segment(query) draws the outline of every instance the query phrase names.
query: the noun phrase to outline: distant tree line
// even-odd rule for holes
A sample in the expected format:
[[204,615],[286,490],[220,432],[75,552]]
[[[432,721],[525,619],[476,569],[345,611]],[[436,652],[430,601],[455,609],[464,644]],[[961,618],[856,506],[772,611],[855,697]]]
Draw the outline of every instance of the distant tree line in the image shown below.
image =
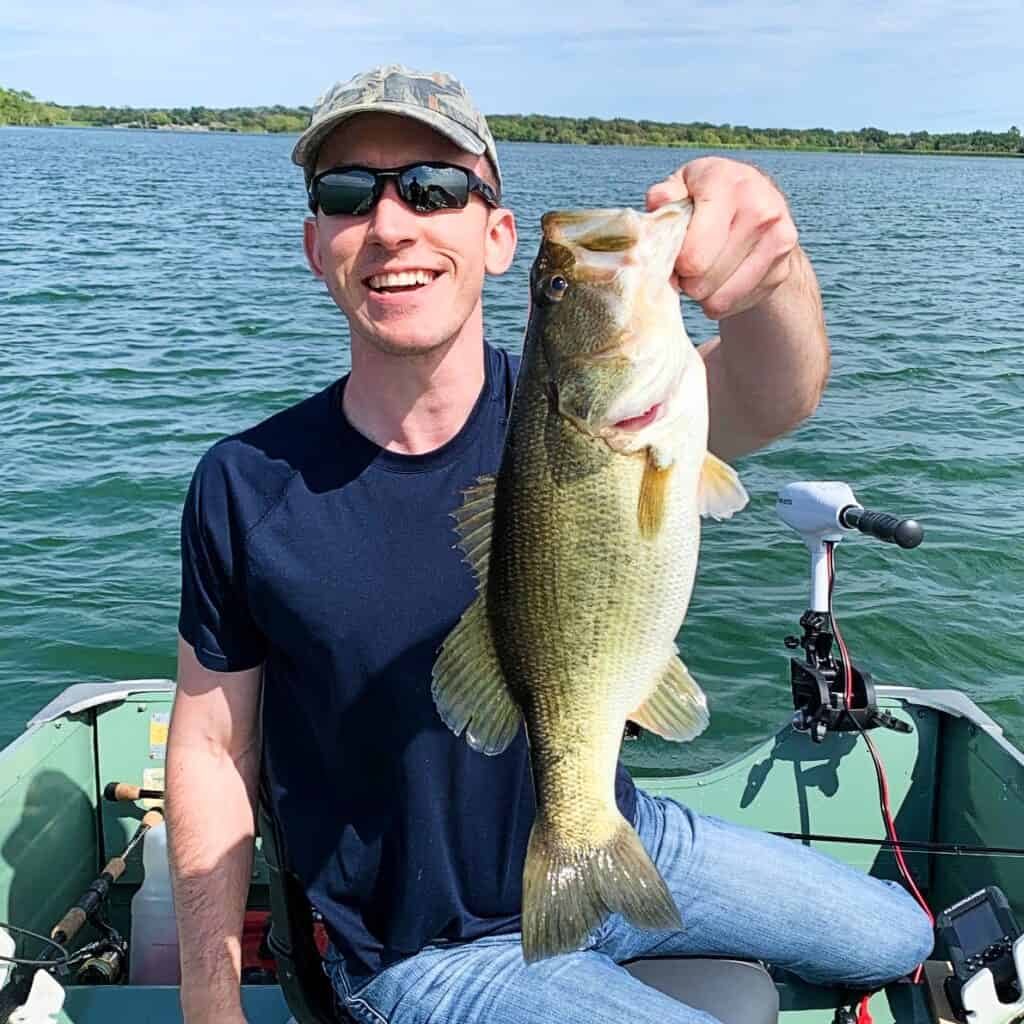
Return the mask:
[[643,120],[551,117],[540,115],[490,115],[487,120],[496,138],[501,140],[585,144],[645,145],[675,147],[842,150],[888,152],[1024,154],[1024,141],[1016,125],[1001,133],[981,131],[934,134],[926,131],[891,133],[872,126],[851,132],[826,129],[752,128],[744,125],[714,124],[705,122],[667,123]]
[[[887,152],[952,153],[1024,155],[1024,141],[1017,125],[1004,132],[973,131],[935,134],[924,131],[894,134],[872,126],[858,130],[763,128],[702,122],[668,123],[643,120],[553,117],[544,115],[491,115],[488,119],[493,134],[499,141],[713,148],[794,149]],[[203,107],[149,109],[125,107],[68,106],[39,101],[28,92],[0,88],[0,124],[111,126],[139,128],[184,128],[245,132],[300,132],[307,124],[311,109],[273,106],[214,109]]]
[[288,108],[280,105],[256,107],[213,109],[202,106],[158,109],[78,105],[66,106],[39,101],[28,92],[0,88],[0,124],[19,125],[53,125],[150,128],[186,128],[243,132],[298,132],[304,129],[310,117],[310,108]]

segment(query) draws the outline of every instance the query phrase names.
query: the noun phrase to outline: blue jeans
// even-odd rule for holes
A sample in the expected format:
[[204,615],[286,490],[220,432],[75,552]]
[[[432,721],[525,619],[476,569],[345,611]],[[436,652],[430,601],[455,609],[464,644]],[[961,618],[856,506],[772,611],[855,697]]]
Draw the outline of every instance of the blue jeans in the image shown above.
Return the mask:
[[797,843],[692,812],[670,799],[638,793],[636,829],[676,900],[684,923],[683,931],[645,931],[613,915],[590,936],[585,949],[525,965],[518,933],[426,948],[414,956],[386,968],[353,992],[339,958],[331,957],[326,964],[340,1003],[351,1016],[366,1024],[464,1024],[481,1020],[493,1024],[621,1024],[626,1021],[648,1024],[717,1024],[708,1014],[693,1009],[632,977],[618,964],[643,955],[725,956],[758,960],[793,971],[807,981],[868,990],[908,973],[931,952],[932,927],[911,896],[895,883],[876,880]]

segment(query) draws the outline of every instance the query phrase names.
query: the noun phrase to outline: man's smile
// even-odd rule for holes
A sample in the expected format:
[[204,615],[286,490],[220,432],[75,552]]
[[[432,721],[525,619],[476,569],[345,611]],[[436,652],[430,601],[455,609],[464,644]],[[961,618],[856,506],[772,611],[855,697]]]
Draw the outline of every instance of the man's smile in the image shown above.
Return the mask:
[[438,271],[422,268],[400,270],[376,273],[364,279],[364,285],[372,292],[378,295],[418,291],[431,284],[442,274]]

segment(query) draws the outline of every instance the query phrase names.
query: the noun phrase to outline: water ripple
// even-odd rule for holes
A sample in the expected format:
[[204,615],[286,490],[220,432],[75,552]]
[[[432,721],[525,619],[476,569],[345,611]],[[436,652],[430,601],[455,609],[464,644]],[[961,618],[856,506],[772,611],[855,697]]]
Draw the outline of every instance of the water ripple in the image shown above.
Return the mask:
[[[0,402],[4,486],[0,493],[0,743],[8,741],[42,702],[75,680],[173,675],[178,580],[177,533],[180,506],[194,463],[209,444],[326,385],[349,367],[345,326],[322,286],[307,271],[302,248],[303,190],[287,138],[11,128],[0,133]],[[1024,460],[1024,331],[1021,326],[1024,161],[775,153],[738,154],[764,167],[784,188],[821,282],[834,352],[831,385],[814,420],[738,465],[754,501],[737,520],[708,528],[692,609],[680,637],[685,660],[712,697],[713,724],[706,738],[657,755],[690,770],[733,756],[788,716],[787,636],[807,601],[805,549],[773,515],[774,492],[793,479],[847,479],[865,503],[919,517],[928,531],[924,546],[910,553],[858,540],[841,547],[836,605],[852,650],[880,679],[964,690],[1024,742],[1024,662],[1014,636],[1024,613]],[[543,210],[565,206],[641,204],[645,188],[693,155],[674,150],[520,145],[501,146],[509,203],[517,213],[521,243],[511,272],[485,285],[486,325],[492,342],[518,351],[524,326],[527,279]],[[60,218],[43,200],[35,167],[64,167]],[[711,337],[716,328],[688,304],[683,315],[694,339]]]

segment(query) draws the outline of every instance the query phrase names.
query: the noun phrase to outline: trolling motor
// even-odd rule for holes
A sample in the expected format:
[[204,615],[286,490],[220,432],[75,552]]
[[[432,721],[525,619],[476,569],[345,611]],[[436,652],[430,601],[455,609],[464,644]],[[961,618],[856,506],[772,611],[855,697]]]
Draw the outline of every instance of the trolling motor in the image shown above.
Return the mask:
[[863,509],[846,483],[836,481],[791,483],[780,491],[775,509],[784,522],[800,534],[811,553],[811,587],[809,607],[800,620],[802,636],[786,636],[784,645],[791,650],[802,648],[805,656],[790,658],[795,730],[808,733],[814,742],[821,743],[829,731],[865,730],[880,726],[909,733],[910,726],[877,707],[871,676],[842,655],[838,661],[833,648],[838,634],[832,611],[832,592],[834,584],[833,548],[853,529],[907,549],[918,546],[923,538],[923,528],[915,521]]

